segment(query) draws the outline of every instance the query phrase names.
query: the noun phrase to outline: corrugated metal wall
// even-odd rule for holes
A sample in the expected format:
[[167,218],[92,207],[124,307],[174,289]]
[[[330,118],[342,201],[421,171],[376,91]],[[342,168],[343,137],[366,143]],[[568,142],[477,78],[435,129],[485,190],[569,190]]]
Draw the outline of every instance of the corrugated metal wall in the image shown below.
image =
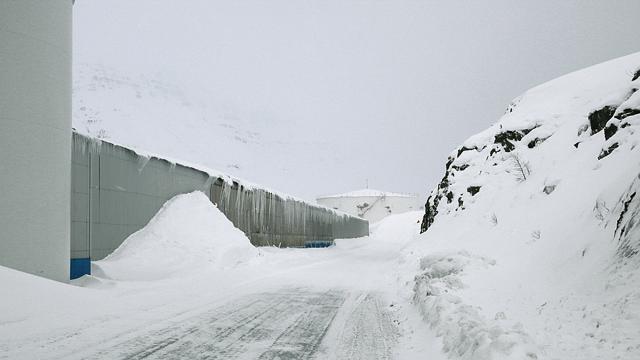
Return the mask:
[[73,139],[72,167],[71,226],[71,258],[85,261],[102,259],[120,245],[129,235],[143,227],[168,199],[178,194],[199,190],[204,192],[235,225],[246,233],[255,246],[271,245],[287,247],[304,246],[306,242],[358,237],[368,235],[368,222],[359,218],[341,214],[294,199],[284,198],[262,189],[247,188],[235,182],[230,183],[199,170],[169,162],[158,158],[145,158],[126,148],[74,134]]

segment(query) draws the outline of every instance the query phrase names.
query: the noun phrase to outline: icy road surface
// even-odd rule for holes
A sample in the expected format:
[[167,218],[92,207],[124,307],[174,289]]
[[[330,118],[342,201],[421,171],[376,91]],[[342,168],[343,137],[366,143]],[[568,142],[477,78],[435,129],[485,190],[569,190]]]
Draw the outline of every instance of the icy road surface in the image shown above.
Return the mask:
[[149,328],[127,334],[125,340],[118,338],[105,342],[101,348],[78,357],[83,358],[148,359],[294,359],[327,358],[327,348],[323,349],[323,340],[340,312],[347,321],[340,325],[342,336],[334,340],[338,345],[337,357],[343,359],[390,359],[397,336],[397,330],[389,314],[374,294],[349,294],[343,291],[331,290],[323,292],[292,288],[274,292],[260,293],[244,297],[236,301],[186,317],[178,317],[161,322]]
[[324,249],[293,249],[259,248],[260,254],[248,263],[213,271],[201,270],[160,279],[114,280],[100,275],[85,277],[71,286],[13,273],[4,274],[6,284],[15,291],[14,303],[0,304],[9,310],[0,314],[0,359],[423,359],[442,360],[441,347],[409,300],[410,296],[398,281],[398,255],[411,234],[403,234],[403,229],[416,230],[406,224],[416,224],[415,216],[408,216],[367,238],[338,241],[336,246]]

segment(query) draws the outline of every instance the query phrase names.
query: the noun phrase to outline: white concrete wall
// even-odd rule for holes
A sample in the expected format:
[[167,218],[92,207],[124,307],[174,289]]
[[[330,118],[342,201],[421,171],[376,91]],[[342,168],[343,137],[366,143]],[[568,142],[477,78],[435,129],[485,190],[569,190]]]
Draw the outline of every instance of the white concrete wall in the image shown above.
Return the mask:
[[69,277],[69,263],[71,120],[71,48],[72,6],[71,0],[0,0],[0,254],[0,265],[9,267],[61,281],[67,281]]
[[[401,197],[387,196],[382,198],[376,197],[362,196],[364,197],[330,197],[317,199],[318,204],[345,212],[353,215],[360,216],[372,223],[379,221],[388,215],[420,210],[419,200],[415,197]],[[358,206],[362,207],[365,203],[371,205],[361,210]]]

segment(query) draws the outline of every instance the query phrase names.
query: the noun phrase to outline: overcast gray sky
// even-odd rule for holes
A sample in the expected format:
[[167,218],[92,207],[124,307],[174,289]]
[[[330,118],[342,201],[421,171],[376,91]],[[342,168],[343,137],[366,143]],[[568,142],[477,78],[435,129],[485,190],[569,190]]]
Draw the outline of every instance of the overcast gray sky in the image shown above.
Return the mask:
[[329,175],[315,193],[327,193],[362,188],[366,177],[373,188],[426,194],[442,175],[447,154],[462,141],[498,120],[508,102],[526,89],[574,70],[640,50],[640,0],[430,1],[156,1],[102,0],[103,7],[82,7],[84,2],[97,0],[77,0],[76,5],[76,59],[166,73],[201,90],[215,106],[232,109],[257,124],[274,122],[284,138],[331,138],[341,145],[336,148],[352,166]]

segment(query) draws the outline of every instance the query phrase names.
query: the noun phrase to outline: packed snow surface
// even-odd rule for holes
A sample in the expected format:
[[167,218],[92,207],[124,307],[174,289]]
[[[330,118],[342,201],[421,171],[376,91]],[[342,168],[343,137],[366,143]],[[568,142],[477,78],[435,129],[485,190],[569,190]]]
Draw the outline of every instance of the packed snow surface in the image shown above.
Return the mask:
[[11,290],[0,297],[0,359],[129,359],[134,358],[283,359],[414,359],[426,356],[433,360],[442,360],[441,344],[421,320],[414,307],[402,296],[398,283],[397,262],[401,249],[418,233],[419,212],[390,217],[375,225],[373,234],[366,238],[337,240],[335,246],[325,249],[253,248],[242,233],[231,225],[203,194],[195,192],[175,197],[167,202],[145,228],[129,237],[108,259],[94,263],[96,274],[72,281],[75,286],[52,281],[0,267],[0,282]]
[[448,159],[444,179],[430,195],[423,221],[423,234],[404,251],[407,288],[426,320],[443,340],[444,349],[452,359],[640,359],[640,268],[638,219],[640,180],[640,109],[637,90],[640,86],[640,52],[564,76],[529,90],[513,101],[502,118],[487,130],[469,138]]

